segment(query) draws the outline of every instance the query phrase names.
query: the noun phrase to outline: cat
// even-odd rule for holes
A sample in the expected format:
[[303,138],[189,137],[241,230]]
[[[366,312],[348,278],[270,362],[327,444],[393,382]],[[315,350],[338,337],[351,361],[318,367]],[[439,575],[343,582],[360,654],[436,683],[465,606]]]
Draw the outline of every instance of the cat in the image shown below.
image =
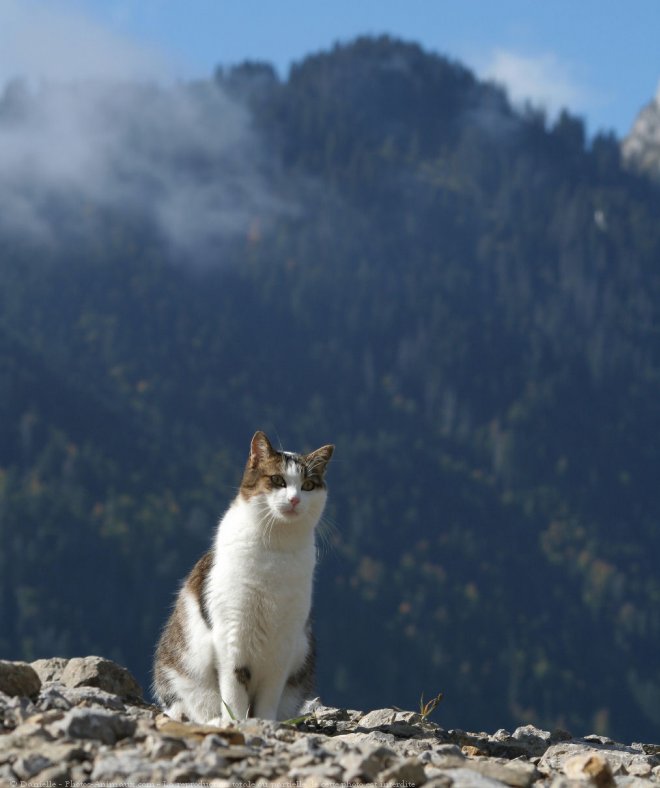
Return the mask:
[[253,437],[239,491],[219,523],[212,548],[198,561],[184,582],[158,644],[154,664],[154,695],[167,714],[176,719],[215,724],[234,718],[288,719],[297,715],[314,688],[315,646],[311,624],[312,585],[316,559],[315,531],[328,497],[324,473],[335,447],[328,444],[306,455],[274,450],[266,434],[258,430]]

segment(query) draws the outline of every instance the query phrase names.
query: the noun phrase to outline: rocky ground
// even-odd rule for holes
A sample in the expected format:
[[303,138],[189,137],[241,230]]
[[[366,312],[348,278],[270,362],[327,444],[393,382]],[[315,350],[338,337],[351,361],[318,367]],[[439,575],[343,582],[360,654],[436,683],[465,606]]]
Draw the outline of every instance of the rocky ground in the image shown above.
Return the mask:
[[415,713],[386,708],[367,713],[318,705],[308,717],[287,724],[249,718],[222,728],[175,722],[143,700],[140,688],[125,668],[98,657],[67,659],[40,660],[34,663],[0,662],[0,786],[40,785],[48,788],[88,784],[142,784],[203,783],[226,788],[257,788],[275,785],[290,788],[323,788],[342,784],[440,788],[452,786],[551,786],[557,788],[594,784],[600,786],[640,786],[660,783],[660,745],[623,745],[595,735],[577,739],[562,731],[552,733],[529,726],[488,734],[446,730]]

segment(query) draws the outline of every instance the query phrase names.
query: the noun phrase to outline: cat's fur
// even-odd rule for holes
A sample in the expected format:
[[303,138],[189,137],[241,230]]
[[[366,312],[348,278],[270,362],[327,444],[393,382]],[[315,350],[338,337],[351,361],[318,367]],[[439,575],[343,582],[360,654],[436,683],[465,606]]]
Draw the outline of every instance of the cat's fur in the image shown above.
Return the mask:
[[212,549],[200,559],[182,585],[173,611],[158,644],[154,667],[154,693],[169,715],[202,723],[235,717],[255,716],[268,719],[286,719],[295,716],[313,688],[315,654],[310,619],[313,577],[316,557],[315,529],[324,508],[327,494],[324,472],[335,448],[329,444],[305,455],[275,451],[264,432],[255,433],[239,492],[220,522]]

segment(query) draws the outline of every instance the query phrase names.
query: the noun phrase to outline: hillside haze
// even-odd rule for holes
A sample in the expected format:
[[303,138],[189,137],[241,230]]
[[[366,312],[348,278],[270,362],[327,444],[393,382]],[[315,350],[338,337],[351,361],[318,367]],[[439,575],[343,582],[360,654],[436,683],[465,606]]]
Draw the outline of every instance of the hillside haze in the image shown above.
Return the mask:
[[656,185],[622,166],[618,140],[604,133],[588,141],[581,121],[565,113],[552,122],[535,110],[515,111],[499,88],[480,82],[463,66],[399,41],[365,38],[303,60],[283,82],[267,64],[247,63],[197,83],[168,88],[131,84],[50,85],[36,91],[14,82],[0,100],[0,654],[9,660],[98,653],[127,665],[147,685],[154,645],[181,579],[211,540],[216,521],[237,490],[253,431],[263,429],[286,449],[300,451],[335,442],[314,609],[320,656],[319,690],[325,703],[355,708],[418,707],[420,695],[446,694],[435,718],[446,727],[485,730],[527,723],[650,741],[660,722],[660,605],[659,395],[660,201]]

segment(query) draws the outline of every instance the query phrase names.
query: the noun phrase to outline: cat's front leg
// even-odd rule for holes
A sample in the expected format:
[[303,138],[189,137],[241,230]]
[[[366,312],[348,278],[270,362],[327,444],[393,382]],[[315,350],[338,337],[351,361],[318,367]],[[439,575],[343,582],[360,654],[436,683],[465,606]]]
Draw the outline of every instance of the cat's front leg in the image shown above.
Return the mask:
[[240,680],[243,674],[244,668],[237,668],[233,670],[222,670],[220,676],[220,691],[222,710],[222,719],[226,721],[234,719],[238,720],[247,718],[249,709],[250,701],[246,685]]
[[280,676],[271,676],[268,680],[263,682],[257,693],[254,704],[254,716],[263,719],[273,720],[278,719],[278,708],[284,688],[285,680],[285,673]]

